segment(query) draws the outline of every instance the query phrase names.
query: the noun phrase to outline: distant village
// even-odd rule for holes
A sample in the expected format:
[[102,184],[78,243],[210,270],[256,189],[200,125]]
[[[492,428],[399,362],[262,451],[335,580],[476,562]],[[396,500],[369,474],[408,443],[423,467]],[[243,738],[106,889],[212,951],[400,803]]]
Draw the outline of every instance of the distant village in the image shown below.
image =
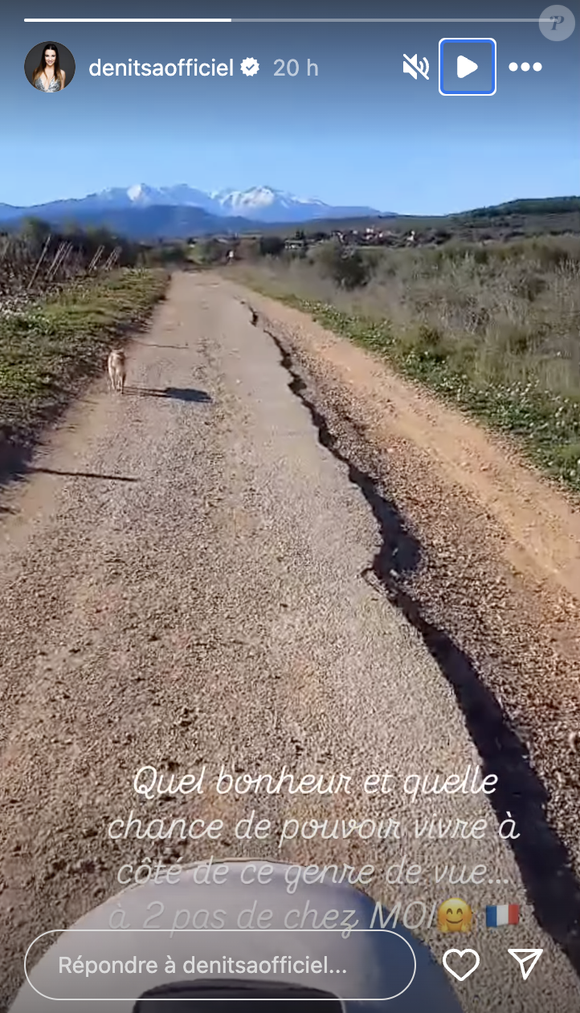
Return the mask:
[[[412,246],[418,243],[418,238],[414,229],[404,234],[400,231],[381,229],[374,226],[369,226],[363,229],[353,229],[333,230],[329,232],[320,232],[309,235],[300,232],[294,237],[285,240],[285,248],[289,250],[298,251],[316,244],[334,239],[346,246]],[[448,238],[447,232],[444,238]]]
[[[544,234],[548,229],[559,235],[563,231],[578,232],[578,227],[573,219],[578,217],[578,212],[558,216],[549,214],[527,217],[522,214],[509,214],[487,217],[473,215],[472,219],[461,216],[441,220],[433,219],[392,219],[381,221],[366,225],[362,222],[321,223],[311,222],[306,226],[297,225],[293,234],[288,235],[289,227],[264,226],[263,231],[243,234],[191,238],[188,243],[192,247],[213,247],[210,259],[225,262],[260,255],[278,256],[282,253],[302,257],[315,246],[333,241],[351,250],[365,247],[402,249],[409,248],[438,247],[452,240],[474,242],[481,245],[518,239],[528,234]],[[396,220],[397,228],[391,226]]]
[[[451,232],[442,228],[421,230],[420,234],[414,230],[405,231],[381,228],[380,226],[368,226],[364,227],[311,231],[307,232],[298,228],[293,236],[285,237],[266,232],[259,234],[234,235],[214,237],[211,241],[221,246],[223,259],[232,260],[245,256],[249,247],[259,244],[262,253],[280,254],[284,251],[298,255],[304,255],[307,251],[320,244],[335,241],[346,247],[387,247],[400,248],[430,245],[439,245],[451,238]],[[193,246],[197,242],[202,245],[209,240],[200,237],[197,241],[191,240]]]

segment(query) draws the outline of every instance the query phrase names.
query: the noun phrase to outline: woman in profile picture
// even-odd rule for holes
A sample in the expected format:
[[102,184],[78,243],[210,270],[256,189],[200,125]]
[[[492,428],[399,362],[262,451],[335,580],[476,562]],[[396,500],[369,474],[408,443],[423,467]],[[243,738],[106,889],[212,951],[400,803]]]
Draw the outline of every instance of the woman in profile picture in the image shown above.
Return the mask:
[[35,88],[47,92],[55,92],[59,91],[65,87],[65,72],[60,67],[58,50],[56,44],[48,42],[44,47],[40,64],[34,71],[32,82]]

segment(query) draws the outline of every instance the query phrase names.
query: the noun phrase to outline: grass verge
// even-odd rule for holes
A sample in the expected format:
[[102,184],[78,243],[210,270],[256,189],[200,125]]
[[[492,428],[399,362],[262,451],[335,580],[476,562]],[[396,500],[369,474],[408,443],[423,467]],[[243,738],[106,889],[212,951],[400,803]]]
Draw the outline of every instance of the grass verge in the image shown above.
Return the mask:
[[103,369],[108,352],[114,343],[120,343],[127,333],[144,325],[157,302],[164,296],[169,280],[168,272],[160,269],[123,269],[99,279],[75,284],[54,298],[34,305],[21,312],[0,317],[0,471],[9,466],[17,452],[30,446],[44,424],[55,418],[79,388],[83,380]]
[[[399,321],[338,307],[332,303],[295,295],[256,272],[244,272],[243,282],[261,293],[302,311],[326,328],[382,357],[402,375],[426,386],[444,399],[495,430],[515,438],[527,457],[547,474],[575,492],[580,491],[580,398],[573,389],[565,393],[556,385],[549,387],[541,371],[530,370],[526,375],[506,376],[507,370],[495,370],[495,375],[487,375],[479,368],[477,341],[448,341],[444,332],[425,320],[402,326]],[[575,377],[577,370],[576,363],[568,362],[567,367]]]

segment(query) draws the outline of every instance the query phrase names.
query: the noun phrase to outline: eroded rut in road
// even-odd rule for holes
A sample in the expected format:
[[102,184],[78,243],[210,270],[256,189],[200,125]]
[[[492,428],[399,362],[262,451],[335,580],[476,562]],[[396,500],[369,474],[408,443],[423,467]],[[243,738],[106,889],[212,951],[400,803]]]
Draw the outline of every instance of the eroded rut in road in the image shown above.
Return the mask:
[[[422,637],[424,643],[452,687],[471,736],[482,759],[485,772],[499,775],[498,789],[491,798],[499,823],[508,813],[517,820],[520,836],[511,845],[539,923],[560,944],[580,974],[580,884],[573,869],[569,850],[546,816],[549,796],[509,715],[503,710],[495,696],[493,681],[485,678],[473,658],[447,626],[448,611],[453,612],[455,602],[448,600],[434,622],[428,617],[430,602],[421,595],[421,584],[414,591],[412,575],[430,566],[428,554],[406,519],[399,512],[395,499],[386,498],[389,478],[380,455],[370,446],[363,430],[340,404],[329,402],[329,393],[317,385],[297,350],[267,316],[256,321],[277,345],[282,365],[290,375],[289,387],[309,411],[321,444],[348,469],[349,480],[360,490],[371,509],[380,533],[381,545],[370,566],[360,573],[364,579],[372,578]],[[495,665],[508,669],[505,679],[513,679],[515,673],[509,673],[509,659],[495,656]],[[484,631],[478,646],[480,654],[490,650]],[[578,813],[567,830],[570,838],[574,839]],[[546,868],[553,870],[554,878],[546,877]]]

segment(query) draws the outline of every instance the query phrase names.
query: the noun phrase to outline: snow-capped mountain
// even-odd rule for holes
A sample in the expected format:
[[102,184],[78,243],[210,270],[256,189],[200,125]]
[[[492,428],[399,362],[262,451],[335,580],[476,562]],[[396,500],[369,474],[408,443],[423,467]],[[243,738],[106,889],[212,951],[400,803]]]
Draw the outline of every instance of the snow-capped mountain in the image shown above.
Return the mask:
[[211,197],[218,203],[223,213],[232,214],[260,221],[271,221],[278,222],[321,218],[326,216],[333,217],[336,212],[342,213],[342,209],[335,208],[316,198],[303,198],[286,191],[281,191],[269,186],[259,186],[244,191],[236,190],[225,190],[212,193]]
[[211,192],[202,191],[184,183],[171,186],[153,187],[143,182],[126,187],[112,187],[79,199],[66,199],[39,205],[20,207],[0,203],[0,228],[17,228],[22,219],[32,216],[43,219],[58,228],[63,223],[76,223],[82,227],[93,226],[110,228],[115,234],[138,239],[163,238],[182,238],[190,236],[251,231],[265,225],[305,224],[326,219],[362,218],[382,214],[392,216],[392,212],[379,212],[369,207],[345,207],[329,205],[317,198],[305,198],[268,186],[253,187],[247,190],[229,189]]
[[158,206],[197,207],[216,213],[217,207],[212,197],[205,192],[191,187],[186,184],[181,184],[156,188],[140,182],[126,188],[113,187],[89,196],[83,201],[102,202],[108,206],[122,209],[134,206],[145,207]]
[[367,207],[338,207],[330,205],[317,198],[305,198],[265,185],[244,190],[228,189],[208,193],[185,184],[155,188],[141,182],[125,189],[113,188],[90,197],[102,198],[108,205],[117,207],[165,205],[198,207],[213,214],[225,216],[240,216],[254,221],[269,222],[289,222],[328,218],[378,214],[377,210]]
[[245,190],[229,189],[211,192],[206,192],[184,183],[171,186],[153,187],[143,182],[125,188],[114,187],[77,199],[62,200],[27,208],[13,208],[7,205],[0,205],[0,219],[6,220],[27,213],[50,217],[73,216],[139,208],[165,207],[198,208],[214,216],[227,218],[238,217],[259,223],[305,222],[319,219],[374,216],[382,212],[369,207],[346,207],[330,205],[317,198],[305,198],[268,186],[255,187]]

